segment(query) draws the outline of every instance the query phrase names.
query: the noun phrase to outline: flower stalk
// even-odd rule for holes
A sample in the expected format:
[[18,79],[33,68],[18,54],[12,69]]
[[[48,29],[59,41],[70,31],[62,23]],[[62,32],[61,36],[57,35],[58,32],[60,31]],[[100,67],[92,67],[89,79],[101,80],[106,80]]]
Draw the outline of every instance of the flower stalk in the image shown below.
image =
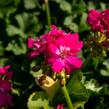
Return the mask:
[[62,91],[64,95],[69,108],[70,109],[74,109],[73,105],[72,104],[71,100],[66,87],[64,84],[63,86],[61,86]]
[[50,13],[49,4],[48,0],[45,0],[45,2],[46,14],[48,25],[50,28],[51,24],[51,17]]

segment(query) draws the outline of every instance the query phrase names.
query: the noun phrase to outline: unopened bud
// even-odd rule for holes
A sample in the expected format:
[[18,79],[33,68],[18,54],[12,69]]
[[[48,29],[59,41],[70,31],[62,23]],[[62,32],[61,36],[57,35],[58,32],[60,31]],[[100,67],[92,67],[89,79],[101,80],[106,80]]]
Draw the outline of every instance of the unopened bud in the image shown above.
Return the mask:
[[66,78],[69,78],[70,76],[71,75],[66,75]]
[[60,85],[63,86],[66,84],[66,80],[65,79],[61,79],[63,80],[60,80]]
[[36,72],[41,69],[40,68],[39,66],[38,66],[34,66],[33,68],[32,66],[32,71]]

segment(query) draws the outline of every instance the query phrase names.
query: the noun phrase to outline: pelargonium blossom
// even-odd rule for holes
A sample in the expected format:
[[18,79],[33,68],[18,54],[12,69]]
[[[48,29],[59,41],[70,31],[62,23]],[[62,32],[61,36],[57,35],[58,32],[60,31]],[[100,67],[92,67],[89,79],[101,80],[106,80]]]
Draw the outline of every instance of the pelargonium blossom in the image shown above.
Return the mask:
[[101,51],[102,53],[102,49],[106,48],[105,49],[107,52],[109,48],[108,44],[109,46],[109,9],[107,9],[101,12],[97,10],[93,9],[88,12],[87,22],[91,27],[93,32],[96,33],[94,39],[95,43],[97,43],[101,46],[102,46]]
[[101,13],[97,10],[92,9],[92,11],[91,9],[88,13],[87,21],[89,25],[90,24],[93,31],[97,31],[104,32],[104,27],[101,22]]
[[105,28],[106,29],[107,29],[108,34],[109,32],[109,9],[107,9],[102,12],[101,13],[101,21]]
[[[43,34],[41,38],[42,42],[42,51],[45,57],[46,57],[46,54],[48,57],[49,50],[47,48],[49,44],[53,42],[57,39],[61,37],[61,38],[65,36],[66,33],[64,32],[66,31],[60,30],[54,25],[51,25],[51,31],[45,34]],[[47,50],[48,50],[48,51],[47,52]]]
[[41,52],[41,43],[39,38],[35,38],[37,39],[35,40],[29,37],[28,40],[28,44],[27,45],[29,49],[33,49],[28,53],[28,57],[31,59],[36,58]]
[[4,76],[4,74],[7,79],[8,79],[12,77],[13,72],[11,71],[9,71],[9,70],[11,66],[10,65],[6,65],[8,66],[0,67],[0,76]]
[[7,107],[12,105],[12,96],[10,94],[12,86],[12,84],[10,80],[10,76],[11,77],[13,72],[12,71],[8,71],[11,66],[10,65],[6,65],[8,66],[0,67],[0,109],[3,107]]
[[51,26],[51,31],[41,36],[40,41],[31,39],[30,37],[28,40],[28,48],[33,49],[33,51],[29,53],[32,55],[29,55],[31,59],[31,57],[32,57],[36,58],[40,53],[44,53],[43,54],[45,58],[45,62],[50,65],[53,71],[57,73],[59,73],[63,70],[65,70],[67,74],[69,74],[76,69],[80,68],[82,64],[82,60],[78,57],[78,53],[80,52],[83,46],[83,42],[81,41],[79,41],[79,36],[76,32],[75,34],[67,33],[63,30],[60,30],[54,25]]
[[49,52],[48,56],[46,56],[47,63],[51,65],[53,71],[57,73],[59,73],[63,70],[65,70],[66,73],[69,74],[76,69],[80,68],[82,64],[82,60],[78,57],[78,52],[80,52],[82,47],[83,47],[83,43],[81,40],[79,43],[79,35],[77,33],[73,34],[68,33],[67,35],[67,33],[63,36],[65,37],[61,37],[57,39],[53,42],[51,42],[48,46],[48,48],[47,48]]
[[4,80],[0,79],[0,92],[7,92],[11,91],[11,86],[12,86],[10,81],[6,80]]
[[0,109],[3,107],[12,106],[12,95],[11,97],[8,93],[0,92]]
[[57,109],[64,109],[64,104],[58,104],[57,107]]
[[101,12],[97,10],[93,9],[88,12],[87,22],[91,27],[94,32],[100,31],[101,32],[106,34],[107,35],[108,34],[109,36],[109,9],[107,9]]

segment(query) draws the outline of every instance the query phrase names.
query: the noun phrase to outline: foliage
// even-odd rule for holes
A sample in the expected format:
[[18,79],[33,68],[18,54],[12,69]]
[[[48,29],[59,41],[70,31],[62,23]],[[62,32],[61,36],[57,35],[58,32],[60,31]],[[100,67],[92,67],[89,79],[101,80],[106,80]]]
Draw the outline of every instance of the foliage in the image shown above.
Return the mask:
[[[13,79],[12,77],[13,84],[13,88],[12,92],[13,98],[13,109],[27,109],[27,105],[30,109],[39,108],[39,101],[42,107],[44,103],[48,106],[47,109],[49,109],[50,104],[48,104],[48,99],[45,94],[39,86],[35,84],[34,78],[32,75],[32,66],[40,64],[41,58],[37,59],[33,62],[27,58],[27,52],[28,54],[27,45],[27,40],[29,36],[33,37],[40,36],[47,31],[48,31],[48,27],[46,15],[45,8],[44,0],[0,0],[0,66],[4,66],[10,64],[11,64],[13,72]],[[97,58],[93,57],[80,71],[75,72],[71,75],[71,79],[69,80],[69,84],[66,85],[73,101],[74,105],[80,109],[109,109],[109,64],[108,51],[106,56],[103,57],[99,56]],[[68,32],[78,32],[80,35],[80,39],[86,42],[88,38],[92,35],[90,32],[90,26],[86,23],[87,13],[89,9],[94,9],[103,10],[109,8],[106,4],[107,1],[101,2],[100,0],[96,0],[100,2],[95,3],[95,1],[93,0],[49,0],[50,9],[52,24],[54,24],[61,28],[64,28]],[[90,50],[86,51],[86,47],[84,47],[82,53],[80,54],[84,61],[84,63],[89,54]],[[63,95],[58,95],[60,96],[53,98],[55,99],[54,106],[56,106],[59,100],[63,102],[66,100],[62,96]]]

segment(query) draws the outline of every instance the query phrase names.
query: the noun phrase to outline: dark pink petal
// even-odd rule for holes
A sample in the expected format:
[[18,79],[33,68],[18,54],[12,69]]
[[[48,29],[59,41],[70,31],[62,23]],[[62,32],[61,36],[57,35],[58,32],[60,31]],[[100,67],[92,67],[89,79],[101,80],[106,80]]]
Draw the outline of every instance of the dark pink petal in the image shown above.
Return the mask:
[[75,57],[70,56],[66,58],[66,61],[75,69],[80,68],[82,65],[82,60],[80,58],[76,57]]
[[79,34],[78,33],[74,33],[74,34],[69,33],[67,34],[66,35],[66,39],[70,41],[71,42],[78,42],[79,38]]
[[5,69],[3,68],[5,67],[0,67],[0,74],[2,74],[2,75],[6,73]]
[[12,71],[11,71],[7,73],[6,78],[6,79],[10,79],[12,77],[13,73]]
[[57,73],[59,73],[63,70],[64,66],[63,68],[64,63],[63,60],[59,59],[57,59],[57,61],[56,59],[54,63],[53,61],[52,67],[53,71]]
[[33,47],[37,49],[41,49],[41,40],[38,38],[36,38],[35,43],[34,41]]
[[54,29],[57,30],[57,27],[55,25],[51,25],[51,29],[54,30]]
[[48,64],[52,64],[53,62],[59,58],[59,56],[57,55],[51,55],[53,56],[48,56],[48,59],[47,57],[46,61]]
[[94,10],[90,10],[88,13],[88,16],[87,21],[89,24],[94,25],[97,23],[98,23],[98,22],[100,19],[100,12],[96,10],[92,9]]
[[57,107],[57,109],[64,109],[64,104],[58,104]]
[[4,67],[4,68],[7,72],[8,70],[11,66],[12,65],[8,65]]
[[72,66],[66,61],[64,63],[64,69],[66,74],[70,75],[73,70],[74,70]]
[[32,51],[28,53],[28,57],[29,59],[33,59],[37,57],[41,52],[39,51]]
[[34,47],[33,43],[34,45],[35,40],[33,40],[33,39],[29,37],[28,40],[27,44],[28,48],[33,48]]
[[51,43],[48,45],[48,51],[51,53],[49,54],[53,53],[51,54],[56,54],[59,50],[56,45],[57,44]]
[[71,47],[71,52],[74,53],[80,52],[83,46],[83,41],[80,41],[80,42],[72,44],[69,43],[70,49]]
[[0,92],[0,108],[5,107],[12,106],[12,96],[11,96],[7,93]]
[[0,80],[0,92],[6,92],[11,91],[11,83],[7,80]]
[[87,19],[88,25],[89,23],[93,31],[95,31],[99,30],[100,27],[99,27],[101,24],[101,18],[100,14],[102,14],[98,11],[93,9],[94,10],[90,10],[88,13],[88,18]]
[[56,40],[55,41],[55,42],[59,47],[60,45],[63,46],[61,45],[65,46],[67,44],[66,41],[65,37],[61,37],[59,38]]

